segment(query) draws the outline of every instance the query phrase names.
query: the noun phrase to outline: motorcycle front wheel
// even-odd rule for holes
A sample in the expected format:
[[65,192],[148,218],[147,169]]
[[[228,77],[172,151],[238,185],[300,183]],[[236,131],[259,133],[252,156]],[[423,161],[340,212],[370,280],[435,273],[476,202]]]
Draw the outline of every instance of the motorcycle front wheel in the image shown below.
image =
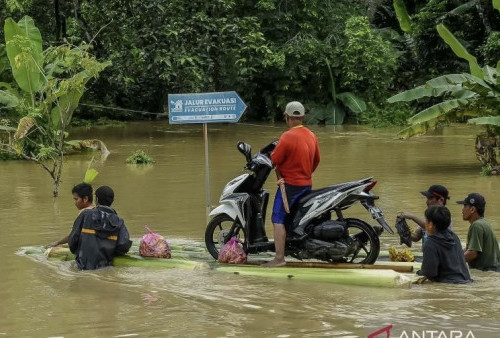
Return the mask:
[[241,240],[241,242],[245,242],[244,232],[240,223],[234,221],[231,217],[226,214],[221,214],[214,217],[208,224],[205,233],[205,242],[207,249],[214,259],[218,259],[218,255],[220,250],[225,243],[229,241],[233,236]]
[[374,229],[367,223],[361,220],[353,218],[344,219],[347,223],[347,229],[349,236],[352,241],[352,249],[345,258],[346,262],[350,263],[365,264],[374,264],[378,257],[380,252],[380,240]]

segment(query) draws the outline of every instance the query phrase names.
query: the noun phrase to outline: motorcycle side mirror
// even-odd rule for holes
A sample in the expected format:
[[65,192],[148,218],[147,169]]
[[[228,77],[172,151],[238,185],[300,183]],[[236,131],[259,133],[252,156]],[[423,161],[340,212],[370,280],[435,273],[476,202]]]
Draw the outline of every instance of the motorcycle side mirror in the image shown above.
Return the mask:
[[248,144],[244,142],[241,141],[237,143],[237,147],[240,152],[244,155],[248,163],[249,162],[251,161],[251,146]]

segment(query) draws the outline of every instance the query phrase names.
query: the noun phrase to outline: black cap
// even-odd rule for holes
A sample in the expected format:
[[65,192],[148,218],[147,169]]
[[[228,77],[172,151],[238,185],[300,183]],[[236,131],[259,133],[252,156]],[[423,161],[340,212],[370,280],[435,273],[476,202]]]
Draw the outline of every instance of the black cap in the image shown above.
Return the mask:
[[98,204],[106,206],[111,206],[114,200],[114,191],[108,186],[101,186],[95,191],[95,195],[97,199]]
[[440,185],[431,185],[427,191],[422,191],[421,194],[427,197],[433,197],[442,198],[445,200],[449,199],[448,192],[448,191],[444,186]]
[[457,201],[457,204],[462,204],[479,207],[484,207],[486,203],[486,202],[483,196],[477,193],[471,193],[462,201]]

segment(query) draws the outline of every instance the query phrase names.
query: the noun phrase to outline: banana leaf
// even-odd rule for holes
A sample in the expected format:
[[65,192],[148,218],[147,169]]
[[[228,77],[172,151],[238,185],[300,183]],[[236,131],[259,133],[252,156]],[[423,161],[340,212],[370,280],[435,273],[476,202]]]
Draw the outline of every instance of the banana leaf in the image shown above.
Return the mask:
[[469,62],[470,72],[473,75],[480,78],[483,78],[483,73],[477,61],[476,57],[470,54],[466,49],[450,31],[442,24],[439,24],[436,26],[438,33],[441,37],[452,49],[455,54],[460,57],[468,61]]
[[455,109],[468,103],[468,101],[463,99],[450,99],[452,100],[447,100],[440,103],[434,105],[428,108],[423,110],[409,119],[408,122],[412,124],[416,124],[424,122],[429,122],[433,120],[438,118],[443,117]]
[[360,113],[366,110],[366,103],[361,99],[354,94],[350,92],[342,92],[344,93],[337,94],[337,99],[341,101],[345,106],[355,113]]
[[103,141],[96,139],[89,139],[87,140],[74,140],[68,141],[67,140],[66,145],[70,146],[72,150],[80,151],[86,149],[91,149],[100,150],[103,155],[105,154],[106,156],[110,153]]
[[64,129],[70,124],[71,120],[72,112],[78,107],[78,103],[83,93],[83,91],[79,93],[73,91],[69,93],[61,96],[57,104],[51,111],[51,117],[52,125],[54,129]]
[[0,90],[0,104],[4,106],[5,107],[0,107],[1,108],[13,108],[18,106],[20,102],[19,103],[19,98],[15,95],[5,90]]
[[483,117],[473,118],[468,120],[467,123],[471,124],[482,125],[490,125],[500,127],[500,116],[485,116],[487,117]]
[[27,134],[32,127],[36,125],[36,123],[35,119],[31,117],[26,116],[22,118],[19,121],[18,127],[16,132],[14,135],[14,139],[20,139],[27,135]]
[[0,125],[0,130],[6,131],[9,132],[13,132],[14,130],[14,132],[18,129],[8,126]]
[[494,68],[489,66],[485,66],[483,69],[484,78],[485,82],[496,85],[498,84],[499,78],[500,73]]
[[457,16],[462,15],[466,13],[470,10],[476,7],[476,1],[470,1],[458,6],[452,10],[447,13],[446,12],[446,16],[451,16],[449,15]]
[[42,46],[42,38],[40,32],[36,27],[33,20],[29,17],[25,15],[17,24],[10,18],[6,18],[4,26],[7,54],[14,78],[16,82],[22,90],[32,95],[36,92],[41,89],[44,83],[44,78],[42,72],[43,59]]
[[446,93],[453,93],[457,91],[462,89],[462,87],[458,85],[449,84],[437,86],[432,86],[427,83],[426,84],[403,92],[397,94],[387,99],[387,103],[392,103],[404,101],[405,102],[411,101],[419,99],[426,97],[438,97],[443,95]]
[[416,123],[402,130],[398,133],[399,136],[403,138],[408,138],[416,135],[420,135],[424,134],[430,129],[435,128],[435,126],[440,122],[436,119],[429,121],[425,121],[418,123]]
[[458,99],[470,99],[474,98],[478,96],[478,94],[474,92],[467,89],[461,89],[452,93],[452,97]]
[[340,105],[336,104],[330,101],[327,105],[318,105],[310,104],[310,112],[306,116],[305,123],[312,124],[323,123],[329,125],[341,125],[345,118],[345,112]]
[[[482,79],[470,74],[466,73],[462,73],[460,74],[450,74],[437,77],[430,80],[426,82],[426,86],[433,88],[445,88],[448,86],[453,85],[457,87],[455,89],[449,88],[453,94],[457,90],[464,88],[483,96],[489,95],[493,89],[487,82]],[[493,85],[496,82],[492,82]]]
[[1,44],[0,45],[0,74],[4,72],[7,68],[9,64],[9,61],[6,52],[5,45]]
[[13,93],[17,92],[12,88],[11,84],[4,82],[0,82],[0,88],[4,88],[9,92]]
[[411,19],[409,15],[408,14],[406,7],[403,0],[394,0],[393,2],[393,6],[395,10],[396,16],[398,20],[401,30],[406,33],[410,34],[412,31],[411,23]]
[[457,74],[450,74],[439,76],[428,81],[425,83],[432,87],[439,87],[449,85],[457,85],[470,82],[475,83],[484,88],[484,90],[491,90],[491,87],[481,78],[472,75],[467,73],[461,73]]
[[390,103],[402,101],[406,102],[416,100],[425,97],[438,97],[447,94],[451,95],[456,98],[470,98],[475,96],[476,94],[484,96],[489,95],[494,90],[490,85],[481,79],[469,74],[464,73],[460,74],[450,74],[437,77],[428,81],[423,85],[403,92],[395,95],[386,100]]
[[492,0],[493,7],[498,10],[500,11],[500,0]]
[[92,168],[88,168],[86,171],[85,176],[83,182],[87,183],[88,184],[92,184],[93,180],[94,181],[98,174],[98,172],[96,169]]
[[[466,79],[467,77],[468,81],[463,81],[462,86],[470,90],[475,92],[480,95],[483,96],[491,95],[493,91],[493,88],[487,83],[481,79],[473,75],[465,73],[462,74]],[[497,83],[493,82],[491,83],[494,85]]]

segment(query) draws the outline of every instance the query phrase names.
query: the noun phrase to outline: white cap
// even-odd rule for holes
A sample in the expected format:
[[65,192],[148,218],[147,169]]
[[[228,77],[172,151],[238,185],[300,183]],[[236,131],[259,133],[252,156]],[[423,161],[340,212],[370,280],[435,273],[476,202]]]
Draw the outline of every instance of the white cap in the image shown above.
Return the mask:
[[303,105],[300,102],[296,101],[292,101],[287,104],[286,107],[284,114],[289,115],[287,116],[303,117],[305,114],[305,109]]

